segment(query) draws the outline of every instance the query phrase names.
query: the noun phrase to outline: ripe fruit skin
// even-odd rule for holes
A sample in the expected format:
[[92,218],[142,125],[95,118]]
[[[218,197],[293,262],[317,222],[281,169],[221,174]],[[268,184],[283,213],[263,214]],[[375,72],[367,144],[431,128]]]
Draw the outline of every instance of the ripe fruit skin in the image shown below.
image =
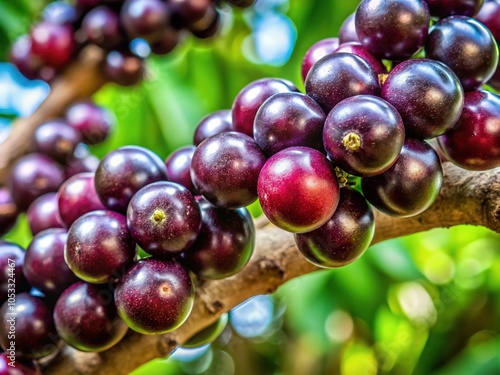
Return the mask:
[[128,52],[118,51],[114,50],[107,54],[103,69],[105,74],[111,81],[123,86],[131,86],[139,82],[143,78],[144,72],[144,65],[142,59]]
[[191,311],[194,301],[194,289],[191,278],[186,270],[178,262],[147,258],[138,261],[126,272],[119,282],[115,290],[115,301],[119,315],[129,327],[138,332],[145,334],[152,334],[165,333],[174,330],[184,323]]
[[274,78],[265,78],[251,82],[240,91],[235,98],[232,107],[232,122],[234,130],[245,134],[251,137],[253,136],[253,125],[255,116],[259,108],[263,103],[263,102],[276,93],[282,92],[299,91],[290,81]]
[[65,225],[62,221],[59,215],[59,208],[57,196],[57,193],[52,192],[43,195],[37,198],[29,207],[27,213],[27,217],[32,234],[34,235],[46,229],[53,228],[65,228]]
[[68,124],[80,132],[85,143],[92,145],[98,144],[104,141],[112,130],[116,121],[114,115],[103,107],[98,106],[91,102],[85,101],[72,104],[68,109],[65,116]]
[[106,49],[113,48],[120,44],[124,38],[123,37],[118,14],[113,10],[107,6],[101,5],[90,10],[83,19],[82,24],[82,28],[88,41]]
[[443,134],[453,128],[461,113],[463,106],[464,97],[463,89],[457,76],[445,65],[436,61],[425,59],[415,59],[405,61],[394,67],[387,77],[382,89],[382,98],[386,100],[396,108],[402,117],[407,133],[411,137],[422,139],[433,138]]
[[182,256],[182,264],[202,278],[209,279],[222,279],[238,273],[248,262],[253,252],[255,240],[255,230],[252,217],[245,207],[234,210],[226,210],[214,207],[203,199],[200,203],[202,215],[202,224],[199,236],[196,241]]
[[359,39],[357,35],[355,24],[355,14],[357,13],[353,12],[355,13],[350,14],[343,22],[340,28],[339,33],[339,41],[341,44],[351,42],[359,42]]
[[99,210],[104,210],[106,209],[99,199],[99,198],[95,189],[94,177],[94,173],[81,173],[71,177],[62,184],[57,193],[59,212],[60,217],[67,227],[70,227],[76,219],[89,212]]
[[92,211],[78,218],[69,229],[67,243],[64,254],[65,260],[69,267],[80,279],[92,283],[101,284],[109,282],[119,277],[133,263],[136,253],[136,246],[128,230],[125,217],[118,213],[110,211]]
[[442,186],[443,174],[439,157],[432,147],[423,141],[407,138],[397,161],[389,170],[379,175],[361,179],[361,186],[365,198],[380,211],[388,215],[400,217],[408,217],[416,215],[424,211],[434,203]]
[[128,331],[128,326],[119,318],[113,298],[113,292],[105,287],[89,284],[81,281],[72,285],[64,291],[58,299],[54,309],[54,321],[58,334],[66,343],[79,350],[90,352],[100,352],[110,348],[120,341]]
[[211,0],[169,0],[168,4],[172,12],[172,23],[177,26],[188,25],[198,21],[203,18],[206,14],[211,5]]
[[101,201],[108,209],[123,213],[125,213],[129,202],[133,195],[140,189],[150,183],[167,179],[167,175],[166,168],[163,162],[157,155],[142,147],[132,146],[125,146],[110,152],[102,159],[95,173],[95,187]]
[[405,131],[403,122],[398,112],[393,106],[382,99],[369,95],[359,95],[344,100],[337,104],[331,111],[327,117],[323,131],[323,142],[328,156],[333,163],[345,171],[354,175],[366,177],[380,174],[392,166],[398,157],[405,139]]
[[20,158],[15,164],[12,169],[10,178],[8,182],[11,193],[14,201],[20,210],[25,211],[35,199],[44,194],[57,191],[60,185],[64,180],[64,175],[61,166],[51,159],[44,155],[35,153]]
[[425,0],[429,8],[431,16],[436,17],[443,18],[454,15],[460,15],[472,17],[478,13],[481,8],[483,4],[484,0]]
[[36,129],[34,136],[34,141],[36,150],[41,153],[49,156],[56,161],[62,164],[67,164],[73,156],[75,149],[82,139],[81,133],[62,120],[54,120],[45,123]]
[[14,275],[15,283],[15,292],[18,293],[29,291],[31,287],[25,277],[23,271],[23,267],[25,255],[25,251],[18,245],[6,241],[0,240],[0,304],[4,302],[8,299],[8,295],[12,293],[12,291],[9,292],[9,278],[11,278],[9,274],[12,269],[12,265],[15,264],[15,271]]
[[500,96],[486,91],[479,90],[466,93],[464,107],[462,114],[455,127],[449,132],[438,138],[439,145],[447,159],[464,169],[480,171],[495,168],[500,166]]
[[42,375],[41,372],[26,365],[22,363],[16,358],[15,367],[8,365],[12,362],[9,356],[9,351],[4,353],[0,353],[0,374],[5,375]]
[[340,200],[337,209],[331,218],[321,227],[311,232],[300,234],[295,234],[294,237],[298,248],[308,261],[320,267],[329,268],[341,267],[351,263],[357,259],[363,254],[370,244],[374,234],[375,226],[373,213],[371,208],[361,193],[349,187],[344,187],[340,189]]
[[494,37],[498,40],[500,39],[500,24],[498,21],[500,17],[500,2],[497,0],[486,0],[475,18],[485,25],[490,31]]
[[491,33],[483,24],[472,18],[464,16],[451,16],[440,21],[433,26],[427,39],[425,50],[428,58],[442,62],[452,69],[459,79],[465,91],[471,91],[476,89],[489,80],[494,73],[498,63],[499,57],[499,53],[498,48]]
[[347,43],[343,43],[333,52],[335,53],[339,52],[350,53],[354,54],[364,59],[373,69],[377,74],[387,74],[387,68],[383,64],[380,59],[376,57],[364,47],[361,43],[357,42],[349,42]]
[[32,52],[48,65],[54,68],[59,68],[68,63],[72,56],[75,48],[75,44],[73,38],[73,30],[71,26],[51,23],[47,21],[43,21],[33,27],[31,34],[32,45],[31,46]]
[[40,58],[33,54],[31,47],[32,43],[31,38],[25,35],[18,38],[12,43],[9,55],[9,59],[12,64],[16,66],[19,71],[28,79],[36,79],[39,75],[39,73],[43,63]]
[[19,211],[16,205],[13,200],[12,196],[9,190],[5,187],[0,187],[0,236],[2,236],[11,230],[14,226],[16,224],[19,213]]
[[213,135],[218,134],[222,132],[229,131],[233,131],[231,110],[221,110],[210,114],[203,118],[199,123],[196,128],[194,133],[193,142],[194,146],[198,146],[203,140]]
[[424,0],[388,0],[384,1],[374,0],[363,0],[357,8],[355,19],[356,32],[360,42],[378,58],[398,61],[409,58],[423,46],[428,32],[430,17],[427,5]]
[[304,83],[308,73],[313,65],[319,60],[323,57],[334,52],[338,48],[340,43],[338,38],[329,38],[323,39],[313,44],[307,51],[302,61],[301,66],[301,76]]
[[194,153],[191,164],[191,178],[197,190],[211,203],[219,208],[234,209],[248,205],[257,200],[257,182],[260,171],[266,161],[266,157],[255,141],[247,135],[236,132],[224,132],[204,140],[197,148]]
[[168,181],[174,182],[179,184],[185,187],[193,193],[197,192],[191,179],[190,170],[191,161],[196,147],[194,146],[184,146],[174,151],[169,155],[165,161],[167,176]]
[[170,16],[169,10],[164,2],[157,0],[126,0],[122,8],[121,7],[120,18],[121,24],[131,39],[136,38],[143,38],[149,41],[153,41],[166,27]]
[[258,194],[263,211],[269,220],[281,229],[295,233],[304,233],[318,228],[324,224],[334,213],[339,201],[339,186],[332,165],[322,152],[306,147],[290,147],[275,154],[267,161],[261,171],[258,182]]
[[288,147],[297,146],[304,146],[313,148],[323,151],[322,133],[323,125],[325,118],[325,114],[320,105],[308,96],[300,93],[290,92],[288,93],[279,93],[274,95],[264,102],[257,112],[254,122],[254,136],[255,140],[261,149],[268,155],[272,155],[279,151]]
[[148,185],[137,192],[130,202],[127,212],[127,225],[133,238],[142,249],[152,255],[159,257],[172,257],[179,254],[193,244],[197,237],[201,226],[201,213],[198,203],[190,192],[184,187],[176,183],[159,181]]
[[0,345],[5,350],[9,349],[11,339],[8,338],[10,327],[9,319],[15,314],[15,339],[16,356],[27,359],[39,359],[53,353],[58,350],[59,340],[54,324],[52,314],[52,310],[42,298],[33,296],[27,293],[20,293],[16,295],[16,301],[14,306],[14,310],[9,309],[9,303],[4,303],[0,309]]
[[77,277],[73,273],[66,264],[64,258],[64,249],[68,235],[66,229],[58,228],[54,228],[45,230],[37,234],[32,240],[26,251],[23,270],[24,275],[31,285],[46,294],[52,296],[58,296],[70,285],[78,281]]
[[358,56],[348,53],[341,52],[331,54],[324,57],[314,64],[307,76],[305,84],[306,93],[322,106],[323,110],[327,113],[339,102],[349,97],[359,95],[380,95],[380,86],[378,76],[372,68],[365,60]]

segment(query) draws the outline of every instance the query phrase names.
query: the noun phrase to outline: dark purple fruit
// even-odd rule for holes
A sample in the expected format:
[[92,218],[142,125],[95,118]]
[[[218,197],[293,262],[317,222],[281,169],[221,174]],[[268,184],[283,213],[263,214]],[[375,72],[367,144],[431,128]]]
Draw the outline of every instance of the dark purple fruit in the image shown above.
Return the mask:
[[313,44],[307,51],[302,61],[301,66],[301,76],[304,83],[308,73],[313,65],[323,57],[327,55],[332,53],[338,48],[340,43],[338,38],[327,38],[319,41]]
[[5,187],[0,187],[0,237],[10,231],[14,226],[16,224],[19,213],[19,211],[16,205],[13,200],[10,190]]
[[112,51],[107,54],[103,69],[105,74],[111,81],[123,86],[131,86],[136,84],[141,81],[144,75],[144,64],[142,59],[128,52],[116,51]]
[[73,28],[69,25],[62,25],[44,21],[42,21],[33,27],[30,34],[32,42],[31,46],[32,52],[48,65],[54,68],[59,68],[67,64],[72,57],[75,47],[75,43],[73,39]]
[[295,233],[301,233],[311,231],[318,228],[328,221],[335,211],[339,200],[339,187],[333,167],[329,160],[319,151],[305,147],[291,147],[274,154],[266,163],[262,169],[258,181],[258,195],[263,210],[268,219],[275,225],[284,230]]
[[130,202],[127,212],[127,224],[133,238],[142,249],[153,256],[170,258],[179,254],[193,244],[197,237],[201,226],[201,215],[199,206],[193,195],[184,187],[176,183],[159,181],[148,185],[137,192]]
[[85,143],[92,145],[100,143],[104,141],[115,126],[116,119],[112,113],[104,108],[88,101],[73,103],[67,110],[65,115],[67,123],[81,133]]
[[428,31],[430,19],[429,10],[424,0],[363,0],[356,10],[355,23],[357,35],[361,43],[378,58],[397,61],[409,58],[424,46]]
[[58,299],[54,309],[54,323],[60,337],[69,345],[79,350],[89,352],[100,352],[108,349],[116,344],[124,337],[128,330],[127,326],[118,315],[113,296],[113,291],[99,285],[94,285],[83,282],[77,282],[65,290]]
[[323,151],[322,133],[325,115],[320,105],[308,96],[300,93],[292,92],[275,94],[263,103],[256,114],[254,124],[254,136],[255,140],[259,146],[266,154],[270,156],[283,149],[294,146],[305,146],[317,149]]
[[221,18],[220,14],[215,7],[210,7],[208,10],[206,15],[200,20],[190,25],[189,24],[189,29],[194,36],[200,39],[207,39],[212,37],[217,34],[220,28],[221,24]]
[[394,106],[399,112],[403,120],[407,133],[411,137],[422,139],[437,137],[452,129],[461,114],[463,106],[463,89],[457,76],[445,65],[436,61],[425,59],[415,59],[405,61],[397,65],[388,75],[382,89],[382,97]]
[[295,234],[295,241],[300,251],[308,261],[320,267],[329,268],[341,267],[350,264],[361,256],[369,246],[373,237],[375,228],[374,216],[371,208],[361,193],[349,187],[344,187],[340,189],[340,200],[337,209],[331,218],[321,227],[311,232],[300,234]]
[[476,89],[489,80],[493,75],[496,69],[499,59],[499,55],[498,48],[490,31],[480,22],[472,18],[464,16],[451,16],[440,21],[431,28],[426,44],[425,51],[428,58],[442,62],[452,69],[459,79],[465,91],[470,91]]
[[339,30],[339,40],[340,44],[351,42],[359,42],[359,39],[357,35],[355,23],[355,17],[356,13],[354,12],[347,17],[343,22]]
[[231,110],[221,110],[210,114],[203,118],[199,123],[196,128],[194,133],[193,142],[194,146],[198,146],[203,140],[211,136],[224,132],[233,130]]
[[84,155],[75,155],[79,152],[75,152],[74,156],[68,164],[65,169],[65,178],[68,179],[73,176],[80,173],[95,173],[99,164],[100,160],[95,156],[90,154]]
[[33,287],[48,295],[57,297],[69,286],[79,280],[68,267],[64,259],[64,250],[68,235],[66,229],[58,228],[54,228],[45,230],[35,235],[27,249],[24,262],[23,271],[26,278]]
[[255,141],[247,135],[236,132],[224,132],[208,138],[199,145],[194,153],[191,164],[191,178],[198,192],[215,206],[228,209],[234,209],[248,205],[257,200],[257,182],[260,171],[266,161],[266,157]]
[[[15,350],[9,350],[4,353],[0,353],[0,375],[42,375],[42,373],[28,364],[22,363],[15,355]],[[12,362],[14,365],[12,366]]]
[[15,40],[12,44],[10,50],[9,59],[13,65],[15,65],[22,74],[29,79],[35,79],[39,77],[39,73],[43,63],[41,59],[35,55],[33,53],[31,49],[32,42],[31,37],[27,35],[23,35]]
[[164,55],[169,53],[174,50],[179,43],[182,36],[180,32],[176,29],[172,27],[168,27],[163,31],[162,35],[155,39],[155,41],[150,43],[151,52],[157,55]]
[[241,90],[236,96],[232,106],[232,122],[234,130],[245,134],[252,137],[253,135],[253,125],[255,116],[259,108],[263,103],[263,102],[276,93],[284,92],[299,91],[290,81],[274,78],[264,78],[250,83]]
[[326,56],[319,60],[311,69],[306,79],[305,86],[306,93],[322,106],[323,110],[327,113],[338,103],[344,99],[357,95],[380,95],[380,86],[378,76],[371,66],[362,58],[353,54],[347,53],[335,53]]
[[381,60],[376,57],[365,48],[361,43],[357,42],[350,42],[348,43],[343,43],[334,51],[335,53],[342,52],[347,53],[351,53],[360,57],[364,59],[373,69],[377,74],[387,74],[387,69],[384,65]]
[[75,6],[66,2],[62,1],[55,1],[50,3],[45,6],[42,12],[42,19],[51,23],[58,24],[63,24],[70,25],[77,20],[78,16]]
[[484,0],[425,0],[429,8],[431,16],[440,18],[444,18],[450,16],[456,15],[460,15],[472,17],[478,13],[481,8],[483,4]]
[[27,293],[16,294],[15,303],[5,302],[0,309],[0,344],[3,349],[8,351],[13,340],[10,334],[15,334],[15,347],[16,357],[28,359],[39,359],[54,353],[58,350],[60,341],[55,328],[52,315],[52,310],[42,298],[33,296]]
[[361,183],[363,194],[368,201],[379,210],[388,215],[400,217],[407,217],[416,215],[423,212],[434,203],[442,186],[443,174],[439,157],[432,147],[423,141],[407,138],[397,161],[390,169],[383,173],[374,177],[362,178]]
[[395,108],[384,100],[374,96],[366,95],[360,95],[342,100],[331,111],[327,117],[323,131],[323,140],[326,152],[332,162],[343,170],[353,175],[366,177],[376,175],[385,171],[393,165],[399,155],[405,139],[405,131],[403,121]]
[[61,166],[47,156],[37,153],[33,153],[22,157],[15,163],[11,171],[11,176],[8,182],[10,190],[14,201],[20,210],[25,211],[35,199],[44,194],[57,191],[59,187],[64,180],[64,175]]
[[59,213],[59,207],[57,193],[53,192],[42,195],[43,196],[38,197],[28,208],[27,213],[28,222],[32,233],[34,235],[46,229],[53,228],[65,228],[66,226],[61,220]]
[[486,0],[475,18],[485,25],[490,31],[497,41],[497,45],[500,38],[500,22],[497,21],[500,19],[500,0]]
[[196,22],[200,20],[205,16],[209,9],[212,5],[210,0],[169,0],[168,3],[170,9],[172,13],[172,19],[173,23],[177,26],[182,26],[189,25]]
[[486,91],[473,91],[465,94],[465,101],[463,111],[455,127],[449,132],[438,138],[439,145],[448,160],[465,169],[472,170],[486,170],[498,167],[500,166],[500,96]]
[[191,162],[196,146],[184,146],[172,152],[165,161],[167,176],[168,181],[174,182],[179,184],[185,187],[193,193],[197,192],[196,191],[190,175],[190,168]]
[[182,254],[182,263],[189,269],[194,272],[200,277],[207,279],[222,279],[233,275],[241,271],[248,262],[253,252],[255,240],[255,230],[252,217],[245,207],[234,210],[226,210],[214,207],[206,201],[201,201],[200,205],[202,216],[202,226],[198,238],[192,247]]
[[256,0],[228,0],[228,3],[233,6],[241,8],[245,8],[250,6],[254,4]]
[[129,327],[138,332],[145,334],[156,334],[169,332],[181,326],[190,314],[194,301],[194,287],[188,272],[177,262],[148,258],[140,260],[131,267],[120,280],[115,290],[115,301],[119,315]]
[[[8,298],[13,298],[14,293],[28,292],[31,287],[25,277],[23,271],[23,267],[25,255],[25,251],[19,246],[13,243],[0,240],[0,303],[6,302]],[[12,282],[14,278],[15,283]]]
[[135,146],[125,146],[110,152],[102,159],[95,173],[95,187],[101,201],[108,209],[120,212],[125,213],[129,202],[133,195],[141,188],[151,183],[167,179],[166,167],[162,160],[155,154],[146,148]]
[[125,216],[112,211],[92,211],[78,218],[69,229],[67,243],[64,255],[65,260],[71,270],[81,279],[90,283],[101,284],[109,282],[119,278],[128,267],[133,263],[136,253],[136,246],[128,230]]
[[94,173],[80,173],[70,178],[63,183],[59,189],[57,196],[60,217],[67,227],[71,226],[75,220],[87,213],[93,211],[106,209],[100,200],[95,189],[94,177]]
[[99,46],[108,49],[114,48],[120,44],[124,39],[120,25],[119,15],[112,9],[104,5],[101,5],[90,10],[85,16],[82,22],[82,27],[86,40]]
[[163,0],[126,0],[120,12],[120,20],[122,25],[131,39],[136,38],[142,38],[148,40],[153,40],[166,28],[170,16],[169,9]]
[[62,120],[53,120],[43,124],[37,128],[34,134],[34,142],[36,150],[41,153],[47,155],[56,161],[62,164],[67,164],[73,156],[75,149],[82,139],[82,136],[80,132]]

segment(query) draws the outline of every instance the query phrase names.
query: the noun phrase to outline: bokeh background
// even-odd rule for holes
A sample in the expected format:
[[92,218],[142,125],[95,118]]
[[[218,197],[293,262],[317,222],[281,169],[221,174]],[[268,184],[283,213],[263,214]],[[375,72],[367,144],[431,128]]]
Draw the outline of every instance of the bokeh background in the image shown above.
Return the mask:
[[[229,325],[215,342],[197,349],[178,349],[170,359],[158,359],[135,371],[134,375],[200,374],[231,375],[279,374],[288,375],[357,375],[386,374],[481,375],[500,374],[500,235],[479,227],[462,226],[449,229],[438,229],[381,243],[370,248],[360,260],[342,269],[321,271],[296,279],[280,288],[274,295],[255,297],[232,311]],[[165,159],[177,147],[192,143],[193,130],[202,117],[216,110],[230,108],[234,97],[246,84],[258,78],[277,77],[289,79],[302,89],[299,71],[301,60],[308,47],[322,38],[336,36],[342,22],[357,7],[358,0],[259,0],[254,9],[224,13],[224,27],[217,37],[209,41],[186,40],[175,52],[165,57],[156,57],[148,59],[148,76],[142,84],[129,88],[108,84],[93,97],[96,102],[111,109],[117,117],[119,125],[108,141],[90,150],[99,158],[112,149],[129,144],[146,146]],[[29,115],[49,92],[49,87],[40,81],[28,81],[7,63],[0,63],[0,142],[8,133],[10,124],[16,117]],[[0,0],[0,60],[6,61],[10,43],[16,37],[26,32],[48,2],[29,0]],[[25,247],[31,239],[26,221],[21,220],[7,238]]]

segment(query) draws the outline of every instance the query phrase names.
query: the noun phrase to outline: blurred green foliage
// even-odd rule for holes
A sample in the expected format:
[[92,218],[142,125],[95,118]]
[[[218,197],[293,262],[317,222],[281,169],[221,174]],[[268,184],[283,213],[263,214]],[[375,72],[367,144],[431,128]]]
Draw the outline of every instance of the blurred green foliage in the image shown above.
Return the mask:
[[[322,271],[293,280],[273,295],[275,320],[265,334],[251,339],[244,339],[230,327],[203,355],[191,361],[157,360],[135,371],[134,375],[199,374],[232,374],[341,375],[374,374],[492,375],[500,372],[500,236],[483,228],[463,226],[449,229],[439,229],[389,241],[371,247],[365,256],[350,266],[336,270]],[[119,125],[113,135],[105,144],[92,148],[99,157],[110,150],[126,144],[142,145],[150,148],[164,158],[177,147],[191,143],[194,128],[202,117],[213,111],[230,107],[234,96],[248,83],[261,77],[281,77],[291,80],[302,90],[299,70],[302,57],[309,46],[320,39],[337,35],[342,20],[356,8],[358,1],[292,0],[279,2],[277,9],[293,21],[298,37],[290,59],[285,66],[271,66],[247,61],[241,50],[251,36],[252,11],[234,13],[230,28],[218,38],[204,42],[187,39],[172,55],[148,59],[148,77],[141,85],[125,88],[110,84],[97,93],[93,99],[115,111]],[[0,54],[5,56],[10,41],[26,30],[39,13],[44,2],[0,0]],[[29,230],[23,218],[8,238],[25,246],[30,242]]]

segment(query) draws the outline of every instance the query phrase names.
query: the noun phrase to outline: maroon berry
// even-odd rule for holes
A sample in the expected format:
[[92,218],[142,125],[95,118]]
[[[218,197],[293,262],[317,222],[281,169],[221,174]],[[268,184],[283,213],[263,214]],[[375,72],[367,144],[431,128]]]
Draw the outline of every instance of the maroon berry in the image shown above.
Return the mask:
[[253,139],[246,135],[236,132],[223,132],[207,139],[200,144],[194,153],[191,164],[191,178],[197,190],[209,201],[216,206],[228,209],[233,209],[251,204],[257,199],[257,182],[260,171],[266,161],[266,157]]
[[48,65],[55,68],[59,68],[68,63],[72,56],[75,48],[75,44],[73,38],[73,30],[71,26],[52,23],[43,20],[42,22],[34,26],[31,32],[32,46],[32,52]]
[[[498,21],[500,18],[500,2],[497,0],[486,0],[475,18],[485,25],[490,31],[497,41],[497,45],[500,38],[500,24]],[[479,1],[475,0],[473,1]]]
[[110,152],[102,159],[95,173],[95,185],[96,191],[101,201],[108,209],[120,212],[125,213],[129,202],[133,195],[141,188],[151,183],[167,179],[166,167],[162,160],[155,154],[146,148],[135,146],[125,146]]
[[15,40],[12,44],[10,52],[10,60],[18,69],[23,75],[29,79],[34,79],[38,78],[39,74],[41,68],[43,63],[40,58],[34,55],[31,48],[32,44],[31,37],[24,35]]
[[91,9],[82,20],[82,27],[87,41],[95,44],[107,49],[113,48],[120,44],[124,38],[121,30],[119,16],[114,10],[106,6],[102,5]]
[[122,25],[131,39],[136,38],[143,38],[147,40],[154,40],[166,27],[170,16],[168,7],[163,1],[157,0],[126,0],[121,8],[120,19]]
[[264,213],[273,224],[284,230],[296,233],[308,232],[318,228],[324,224],[334,213],[339,201],[339,187],[333,167],[327,158],[319,151],[305,147],[291,147],[274,154],[266,163],[262,169],[258,181],[258,194]]
[[212,4],[211,0],[169,0],[168,4],[172,12],[173,23],[178,26],[188,25],[198,21],[204,17],[208,11]]
[[355,12],[347,17],[343,22],[339,30],[339,40],[340,44],[351,42],[359,42],[359,39],[357,35],[355,23]]
[[69,25],[77,21],[78,15],[75,6],[66,2],[62,1],[55,1],[50,3],[45,6],[42,12],[42,19],[51,23],[58,24],[65,24]]
[[[0,304],[4,302],[9,298],[13,297],[14,293],[28,292],[31,287],[25,277],[23,271],[23,267],[25,255],[25,251],[19,246],[13,243],[0,240]],[[12,288],[12,283],[10,282],[13,278],[15,281],[15,288]]]
[[34,134],[34,141],[36,150],[41,153],[47,155],[61,164],[67,164],[71,159],[77,146],[81,141],[82,137],[81,133],[76,129],[61,120],[53,120],[43,124],[37,128]]
[[32,233],[34,235],[46,229],[53,228],[65,228],[64,224],[61,220],[59,213],[59,207],[57,193],[51,192],[38,197],[29,207],[27,213],[28,222]]
[[197,146],[205,139],[209,137],[220,133],[234,130],[232,124],[232,119],[231,110],[220,110],[208,115],[201,120],[197,126],[194,133],[193,144]]
[[425,0],[429,8],[431,16],[436,17],[443,18],[454,15],[460,15],[467,16],[471,17],[477,14],[483,4],[484,0]]
[[191,278],[186,270],[179,263],[172,261],[166,261],[150,258],[140,260],[131,267],[120,280],[115,290],[115,300],[119,315],[129,327],[138,332],[145,334],[156,334],[169,332],[181,326],[190,314],[194,301],[194,288]]
[[69,345],[79,350],[89,352],[100,352],[108,349],[120,341],[128,331],[128,326],[119,318],[114,301],[113,291],[99,285],[94,285],[83,282],[77,282],[65,290],[58,299],[54,309],[54,322],[59,336]]
[[172,152],[165,161],[167,176],[168,181],[174,182],[179,184],[185,187],[193,193],[195,193],[196,190],[190,176],[190,168],[191,162],[196,146],[184,146]]
[[202,278],[211,279],[222,279],[238,273],[248,262],[253,252],[255,240],[255,229],[251,215],[245,207],[234,210],[226,210],[214,207],[206,201],[201,201],[200,205],[202,216],[202,224],[200,233],[194,245],[182,254],[182,261],[185,266]]
[[89,212],[99,210],[106,210],[100,200],[95,189],[94,177],[94,173],[80,173],[70,178],[63,183],[59,189],[57,196],[60,217],[67,227],[71,226],[75,220]]
[[357,259],[363,254],[370,244],[374,234],[375,227],[374,216],[371,208],[361,193],[349,187],[344,187],[340,189],[340,199],[337,209],[331,218],[321,227],[311,232],[300,234],[295,234],[295,241],[300,251],[308,261],[320,267],[329,268],[341,267],[351,263]]
[[77,130],[82,134],[84,142],[91,145],[97,144],[104,141],[115,126],[116,119],[112,113],[104,108],[97,105],[91,102],[85,101],[72,104],[68,109],[65,116],[68,124]]
[[205,16],[200,20],[190,25],[189,24],[189,29],[194,36],[200,39],[205,39],[213,37],[219,31],[221,23],[221,17],[219,12],[214,7],[210,7],[207,12]]
[[175,49],[179,43],[181,39],[181,33],[176,29],[172,27],[167,27],[163,32],[161,36],[159,36],[153,41],[148,44],[150,44],[151,52],[157,55],[164,55],[169,53]]
[[184,187],[176,183],[160,181],[147,185],[136,193],[130,202],[127,212],[127,224],[133,238],[142,249],[152,255],[160,257],[172,257],[179,254],[193,244],[199,234],[201,223],[201,215],[198,203],[190,192]]
[[4,235],[12,229],[16,223],[19,214],[19,210],[13,200],[11,192],[5,187],[0,187],[0,237]]
[[[36,369],[30,364],[26,364],[21,362],[15,355],[15,350],[8,350],[4,353],[0,353],[0,375],[42,375],[42,373]],[[11,365],[14,360],[14,366]]]
[[144,65],[142,59],[128,52],[112,51],[107,54],[103,69],[108,78],[112,81],[122,86],[131,86],[142,80],[144,73]]
[[76,174],[89,172],[93,173],[97,170],[100,160],[86,151],[82,153],[78,152],[80,147],[85,145],[80,144],[75,152],[75,154],[68,164],[65,169],[65,178],[68,179]]
[[133,262],[136,254],[136,246],[128,230],[125,217],[118,213],[110,211],[92,211],[78,218],[69,229],[67,243],[64,254],[65,260],[71,270],[81,279],[90,283],[103,284],[119,278],[122,274]]
[[54,228],[45,230],[35,235],[27,249],[24,262],[23,271],[26,278],[32,286],[44,293],[51,296],[58,296],[70,285],[78,281],[77,277],[73,273],[68,267],[64,259],[64,250],[68,235],[66,229],[58,228]]
[[369,52],[361,43],[357,42],[351,42],[347,43],[343,43],[333,52],[337,53],[338,52],[351,53],[360,57],[364,59],[373,69],[377,74],[386,74],[387,70],[382,61]]

